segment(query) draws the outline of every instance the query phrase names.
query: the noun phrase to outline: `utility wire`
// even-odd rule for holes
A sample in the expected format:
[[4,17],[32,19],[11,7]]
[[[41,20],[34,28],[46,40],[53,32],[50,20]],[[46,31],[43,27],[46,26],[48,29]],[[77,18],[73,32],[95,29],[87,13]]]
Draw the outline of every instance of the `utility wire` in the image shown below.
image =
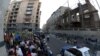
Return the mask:
[[91,4],[95,7],[96,6],[93,0],[90,1],[94,4]]
[[80,3],[80,0],[77,1]]
[[97,0],[95,0],[99,8],[100,10],[100,6]]
[[61,6],[63,6],[69,1],[67,1]]

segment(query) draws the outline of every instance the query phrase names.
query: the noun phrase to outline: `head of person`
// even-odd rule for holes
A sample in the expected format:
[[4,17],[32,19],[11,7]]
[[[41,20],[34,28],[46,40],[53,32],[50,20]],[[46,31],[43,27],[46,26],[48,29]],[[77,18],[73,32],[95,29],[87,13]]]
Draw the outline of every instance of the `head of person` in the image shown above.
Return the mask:
[[19,47],[20,46],[16,45],[16,49],[19,49]]
[[32,49],[32,53],[36,53],[36,49]]
[[14,55],[13,51],[9,51],[8,55]]

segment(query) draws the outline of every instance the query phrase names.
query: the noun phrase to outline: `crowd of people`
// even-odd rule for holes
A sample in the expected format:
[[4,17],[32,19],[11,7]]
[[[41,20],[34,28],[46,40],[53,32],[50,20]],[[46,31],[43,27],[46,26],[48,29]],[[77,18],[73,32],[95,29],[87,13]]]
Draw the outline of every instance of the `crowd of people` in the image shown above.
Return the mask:
[[[43,34],[39,36],[35,34],[34,33],[30,40],[29,38],[23,40],[21,36],[20,35],[20,34],[15,35],[11,34],[5,34],[4,38],[6,43],[7,47],[8,56],[52,56],[52,50],[51,52],[50,47],[48,47],[45,37],[45,35],[43,35]],[[11,37],[8,39],[6,38]]]

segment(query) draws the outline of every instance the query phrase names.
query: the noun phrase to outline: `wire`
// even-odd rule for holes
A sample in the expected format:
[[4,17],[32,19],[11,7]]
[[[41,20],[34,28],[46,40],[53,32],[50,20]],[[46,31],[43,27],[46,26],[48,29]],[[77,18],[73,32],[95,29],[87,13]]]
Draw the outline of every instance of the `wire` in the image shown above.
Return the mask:
[[90,1],[94,4],[91,4],[95,7],[96,6],[93,0]]
[[69,0],[67,0],[68,6],[69,8]]
[[67,2],[67,1],[62,5],[63,7]]
[[78,0],[79,2],[80,4],[80,0]]
[[100,6],[97,0],[95,0],[99,8],[100,10]]

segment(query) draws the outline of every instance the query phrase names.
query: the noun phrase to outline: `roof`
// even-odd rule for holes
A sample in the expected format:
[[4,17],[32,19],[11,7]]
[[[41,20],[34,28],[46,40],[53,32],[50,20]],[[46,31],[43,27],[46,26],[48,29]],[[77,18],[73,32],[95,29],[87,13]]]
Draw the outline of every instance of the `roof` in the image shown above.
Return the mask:
[[84,47],[77,50],[80,50],[81,52],[85,52],[89,50],[91,50],[87,47]]

